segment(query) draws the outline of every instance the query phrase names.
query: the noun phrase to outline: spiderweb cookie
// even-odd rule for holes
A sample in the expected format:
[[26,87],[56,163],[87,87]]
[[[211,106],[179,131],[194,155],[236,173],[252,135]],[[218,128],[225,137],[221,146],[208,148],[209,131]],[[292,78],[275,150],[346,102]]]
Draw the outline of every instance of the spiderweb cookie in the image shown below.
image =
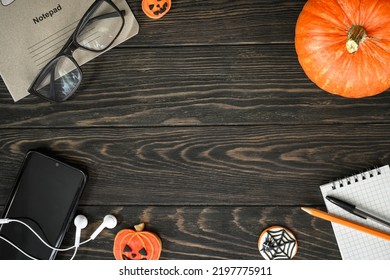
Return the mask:
[[267,260],[281,260],[292,259],[296,255],[298,248],[298,244],[296,239],[293,233],[289,230],[283,227],[279,226],[273,226],[264,230],[261,234],[258,241],[258,248],[262,256]]

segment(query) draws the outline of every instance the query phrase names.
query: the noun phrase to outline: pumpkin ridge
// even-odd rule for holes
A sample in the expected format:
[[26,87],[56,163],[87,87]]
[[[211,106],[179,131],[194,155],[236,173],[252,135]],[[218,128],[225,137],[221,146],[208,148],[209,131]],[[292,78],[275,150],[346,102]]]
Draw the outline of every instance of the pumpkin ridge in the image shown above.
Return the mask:
[[138,232],[134,231],[134,232],[128,234],[128,235],[132,235],[131,238],[125,243],[130,243],[133,239],[138,238],[138,239],[141,243],[144,248],[145,248],[145,244],[142,239],[141,237],[140,239],[140,232]]
[[[315,49],[307,48],[305,48],[305,52],[308,53],[313,54],[317,54],[318,52],[325,51],[330,48],[340,49],[344,49],[345,39],[346,38],[339,38],[336,40],[332,40],[334,41],[329,40],[328,42],[324,43],[324,41],[321,42],[321,46]],[[314,37],[312,36],[309,38],[311,39]],[[319,34],[318,37],[320,38]]]
[[[350,14],[347,12],[346,7],[343,6],[340,2],[340,0],[338,0],[334,3],[339,6],[340,9],[346,17],[348,19],[350,26],[353,25],[354,22],[360,22],[360,12],[358,14],[358,18],[355,20],[352,19]],[[360,11],[361,1],[362,0],[359,0],[359,11]],[[352,3],[347,3],[350,4]]]
[[[152,239],[156,240],[157,241],[159,246],[161,246],[161,241],[159,237],[157,235],[150,232],[142,232],[138,233],[143,235],[142,236],[146,238],[153,249],[153,256],[154,254],[154,242],[153,244]],[[160,256],[161,251],[158,255],[158,259]]]
[[[126,236],[126,234],[124,230],[120,230],[116,235],[114,241],[113,251],[114,255],[115,258],[118,259],[117,256],[117,251],[119,251],[119,255],[121,250],[122,249],[120,249],[122,245],[122,241],[124,237],[122,237],[122,235]],[[121,256],[119,259],[123,259]],[[118,249],[118,245],[119,243],[119,247]]]
[[126,243],[130,243],[133,239],[135,237],[134,233],[136,232],[133,232],[126,234],[122,239],[120,243],[120,249],[123,248],[124,239],[125,240],[127,239],[129,235],[133,235],[130,237],[131,238],[127,240]]
[[346,24],[337,17],[334,17],[332,14],[324,12],[321,14],[315,13],[311,11],[305,11],[305,16],[309,15],[311,19],[312,18],[317,19],[323,21],[325,21],[331,24],[332,24],[340,30],[345,32],[346,29],[348,29],[348,25]]
[[[136,232],[137,236],[141,242],[144,249],[145,248],[146,248],[143,238],[140,238],[144,236],[140,233],[142,232],[137,232],[137,234]],[[152,245],[152,254],[154,250],[153,246]],[[153,257],[153,254],[152,255]]]
[[[376,0],[374,3],[374,0],[371,0],[369,6],[368,5],[369,9],[368,11],[367,6],[363,6],[360,0],[360,6],[359,13],[365,15],[365,17],[363,20],[360,16],[360,22],[361,24],[366,26],[368,28],[366,29],[371,29],[371,26],[365,24],[368,24],[373,21],[372,19],[377,17],[377,12],[382,4],[380,0]],[[381,25],[382,24],[378,25],[381,26]]]
[[[377,42],[367,41],[365,45],[363,45],[367,48],[369,48],[369,54],[370,58],[381,62],[382,64],[387,66],[388,64],[387,62],[383,60],[382,56],[378,55],[378,50],[386,52],[390,54],[390,47],[387,48],[386,46]],[[371,53],[374,52],[375,52],[375,54]],[[390,58],[390,55],[389,56]]]
[[[150,240],[150,237],[145,235],[144,233],[139,233],[142,237],[146,237],[144,238],[148,241],[149,245],[150,246],[152,251],[150,257],[153,258],[154,254],[154,248],[153,244]],[[143,243],[144,247],[145,247],[144,241]]]
[[[390,69],[388,66],[388,62],[386,61],[390,60],[390,48],[388,49],[386,48],[381,44],[374,43],[369,41],[363,46],[369,50],[364,53],[369,56],[372,60],[378,63],[382,67],[381,71],[383,72],[387,72],[387,75],[390,76]],[[381,51],[384,51],[389,53],[388,60],[384,59],[379,53],[381,53]],[[380,50],[378,54],[378,49]]]
[[157,235],[150,232],[142,232],[143,237],[147,237],[149,239],[156,239],[158,242],[159,243],[161,244],[161,240]]

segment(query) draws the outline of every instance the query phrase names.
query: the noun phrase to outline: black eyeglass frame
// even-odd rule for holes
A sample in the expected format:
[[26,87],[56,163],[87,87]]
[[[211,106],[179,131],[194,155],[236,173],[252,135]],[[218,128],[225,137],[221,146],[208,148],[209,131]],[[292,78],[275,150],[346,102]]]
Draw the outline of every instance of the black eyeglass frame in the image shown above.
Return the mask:
[[[77,89],[81,83],[83,74],[81,69],[79,65],[73,56],[73,52],[77,49],[81,48],[82,49],[98,53],[106,51],[115,41],[121,33],[123,29],[125,22],[125,17],[124,19],[125,11],[120,9],[110,0],[96,0],[89,8],[83,16],[79,22],[76,28],[63,47],[57,54],[57,55],[46,64],[38,74],[32,83],[28,90],[28,92],[37,96],[45,100],[50,102],[59,103],[65,101],[74,94]],[[116,36],[112,39],[111,43],[101,50],[91,49],[81,45],[77,42],[77,38],[83,30],[86,24],[90,21],[93,14],[100,6],[101,2],[106,2],[113,7],[116,11],[120,15],[122,20],[122,24]],[[60,101],[51,99],[44,96],[34,89],[35,85],[40,84],[46,77],[49,71],[53,70],[52,66],[60,57],[65,57],[72,61],[76,67],[76,69],[80,74],[80,79],[76,86],[75,86],[73,90],[65,99]],[[52,91],[52,87],[50,85],[50,91]],[[53,75],[51,75],[51,79],[53,79]],[[54,82],[51,80],[50,84]]]

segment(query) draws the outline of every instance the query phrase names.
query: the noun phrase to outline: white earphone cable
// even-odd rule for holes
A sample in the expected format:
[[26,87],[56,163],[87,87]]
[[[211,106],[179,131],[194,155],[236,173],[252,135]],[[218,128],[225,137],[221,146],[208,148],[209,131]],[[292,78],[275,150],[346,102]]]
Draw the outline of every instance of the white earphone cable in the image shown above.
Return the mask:
[[68,248],[62,248],[64,249],[54,247],[49,244],[38,235],[34,229],[32,229],[29,225],[22,221],[14,219],[9,219],[9,222],[14,222],[19,223],[23,225],[29,229],[41,242],[49,248],[58,251],[66,251],[70,250],[74,248],[74,246],[72,246]]
[[[109,214],[104,217],[103,222],[93,233],[90,238],[82,242],[79,242],[80,238],[80,233],[81,229],[85,227],[88,223],[86,218],[82,215],[78,215],[75,219],[76,233],[75,241],[75,245],[67,248],[57,248],[49,244],[30,226],[26,223],[20,220],[16,219],[0,218],[0,225],[6,224],[12,222],[18,223],[24,226],[30,230],[44,245],[53,250],[62,252],[74,249],[74,252],[70,260],[73,260],[78,250],[78,247],[87,243],[95,239],[98,234],[105,228],[109,228],[110,229],[114,228],[117,224],[117,220],[114,216]],[[13,242],[2,236],[0,238],[18,250],[26,256],[31,259],[37,260],[37,259],[25,252],[15,244]]]
[[77,253],[78,247],[77,248],[76,246],[73,254],[71,258],[69,259],[72,260],[73,260]]
[[[70,260],[73,260],[77,252],[78,248],[74,245],[70,247],[66,248],[57,248],[49,244],[39,236],[39,234],[27,224],[24,222],[19,220],[13,219],[7,219],[7,223],[12,222],[20,223],[21,224],[29,229],[44,245],[53,250],[64,252],[62,251],[68,251],[72,249],[75,249],[74,253]],[[15,244],[11,241],[4,237],[0,235],[0,239],[1,239],[9,244],[26,256],[31,259],[35,260],[39,260],[38,259],[30,255],[20,248]],[[92,240],[91,238],[79,243],[80,246],[89,242]]]

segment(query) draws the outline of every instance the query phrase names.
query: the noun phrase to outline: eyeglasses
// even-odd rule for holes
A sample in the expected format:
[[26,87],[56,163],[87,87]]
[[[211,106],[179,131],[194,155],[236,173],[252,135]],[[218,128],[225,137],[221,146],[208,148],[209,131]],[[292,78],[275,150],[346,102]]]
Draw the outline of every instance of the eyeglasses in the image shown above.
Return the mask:
[[82,78],[82,72],[72,53],[79,48],[89,51],[96,52],[102,52],[108,49],[120,34],[123,28],[125,11],[120,9],[110,0],[96,0],[81,19],[73,33],[60,51],[39,73],[28,90],[28,92],[51,102],[62,102],[66,100],[74,94],[81,82]]

